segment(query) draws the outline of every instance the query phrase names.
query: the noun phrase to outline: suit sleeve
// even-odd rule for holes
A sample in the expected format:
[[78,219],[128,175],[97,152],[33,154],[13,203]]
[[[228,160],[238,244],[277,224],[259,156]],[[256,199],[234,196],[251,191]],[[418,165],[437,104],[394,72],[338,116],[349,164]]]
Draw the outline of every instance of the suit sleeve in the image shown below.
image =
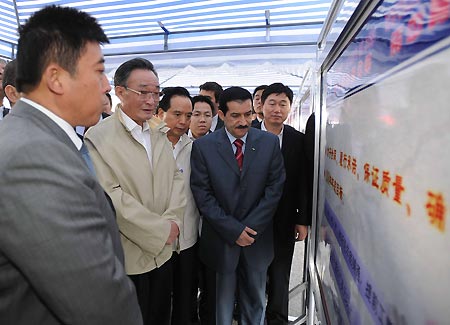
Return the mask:
[[[274,141],[272,141],[272,149],[270,161],[270,165],[263,195],[256,206],[254,207],[242,222],[259,233],[260,234],[265,230],[267,226],[272,220],[282,194],[286,175],[282,155],[279,146],[278,138],[273,137]],[[258,235],[254,238],[257,239]]]
[[[0,177],[0,209],[1,213],[0,242],[1,251],[20,272],[42,301],[63,324],[141,324],[142,322],[134,288],[114,250],[111,234],[94,190],[98,185],[82,163],[81,157],[61,143],[41,143],[29,143],[25,148],[18,148],[7,167]],[[56,150],[62,154],[53,155]]]
[[169,235],[171,226],[170,221],[176,222],[181,230],[181,225],[186,202],[184,191],[184,181],[183,176],[179,170],[174,168],[173,173],[172,184],[166,184],[172,188],[168,207],[161,216],[146,207],[134,197],[123,190],[117,177],[114,171],[99,152],[97,148],[90,138],[86,138],[85,142],[89,149],[90,154],[94,163],[98,179],[105,190],[111,198],[117,213],[120,230],[124,236],[152,256],[158,256],[165,246]]
[[245,228],[245,225],[232,216],[227,214],[220,205],[219,201],[216,199],[214,191],[212,187],[208,169],[206,163],[202,150],[198,147],[198,142],[194,142],[192,147],[191,158],[191,189],[198,208],[201,214],[212,226],[217,233],[221,236],[223,240],[233,246],[240,235]]
[[299,134],[296,141],[296,148],[295,153],[296,157],[295,162],[295,166],[289,166],[290,170],[295,169],[295,174],[296,179],[289,180],[295,185],[295,189],[292,189],[292,192],[296,192],[298,194],[294,199],[296,203],[297,214],[295,216],[295,224],[300,225],[310,225],[310,214],[308,208],[308,197],[307,176],[308,178],[307,162],[304,147],[305,149],[305,137],[303,134]]

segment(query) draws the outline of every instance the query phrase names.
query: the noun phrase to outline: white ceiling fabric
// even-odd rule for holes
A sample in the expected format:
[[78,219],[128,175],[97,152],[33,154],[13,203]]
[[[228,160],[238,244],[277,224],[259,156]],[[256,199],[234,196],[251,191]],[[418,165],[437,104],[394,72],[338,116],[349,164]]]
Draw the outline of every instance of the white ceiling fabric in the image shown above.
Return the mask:
[[[246,1],[226,0],[158,0],[150,1],[128,0],[55,1],[41,0],[0,0],[0,57],[14,58],[17,48],[17,26],[25,22],[33,12],[52,4],[74,7],[87,12],[96,17],[110,39],[110,44],[105,44],[103,50],[106,61],[106,71],[111,80],[115,71],[120,64],[133,57],[144,57],[153,62],[159,74],[162,86],[183,86],[193,91],[198,89],[198,85],[206,81],[217,81],[225,87],[233,85],[242,86],[250,89],[262,84],[269,84],[273,82],[283,82],[293,87],[297,92],[302,83],[305,66],[309,67],[316,57],[316,44],[324,22],[327,16],[332,0],[250,0]],[[347,1],[350,5],[347,17],[353,12],[352,1]]]

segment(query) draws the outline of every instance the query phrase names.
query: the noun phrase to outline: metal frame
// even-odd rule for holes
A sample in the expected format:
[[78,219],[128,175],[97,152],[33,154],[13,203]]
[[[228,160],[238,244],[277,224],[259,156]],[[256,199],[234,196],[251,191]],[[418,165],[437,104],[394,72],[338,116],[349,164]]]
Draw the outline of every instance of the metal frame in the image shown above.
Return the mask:
[[309,46],[316,45],[316,42],[293,42],[291,43],[278,43],[256,44],[243,45],[223,46],[201,47],[197,48],[175,49],[168,50],[146,51],[125,52],[117,53],[104,54],[105,57],[109,57],[127,55],[142,55],[164,53],[171,53],[194,52],[214,50],[235,49],[242,49],[263,48],[284,47],[305,46]]
[[[311,230],[309,265],[310,284],[309,289],[309,304],[308,325],[315,324],[316,309],[324,318],[327,324],[331,324],[326,303],[323,296],[321,281],[318,275],[316,264],[316,250],[318,243],[318,227],[321,223],[322,217],[322,211],[317,210],[324,205],[324,190],[319,183],[319,175],[323,175],[324,163],[324,155],[326,140],[325,136],[326,128],[326,95],[324,92],[326,89],[326,74],[327,72],[349,44],[365,23],[367,19],[383,0],[362,0],[357,7],[327,56],[314,75],[317,78],[314,83],[314,106],[316,127],[315,134],[315,147],[314,158],[316,162],[314,167],[313,204],[313,219]],[[327,20],[324,25],[323,34],[321,32],[317,48],[317,55],[320,52],[334,21]],[[327,18],[334,20],[340,10],[334,10]],[[332,3],[341,7],[342,1],[338,0]]]

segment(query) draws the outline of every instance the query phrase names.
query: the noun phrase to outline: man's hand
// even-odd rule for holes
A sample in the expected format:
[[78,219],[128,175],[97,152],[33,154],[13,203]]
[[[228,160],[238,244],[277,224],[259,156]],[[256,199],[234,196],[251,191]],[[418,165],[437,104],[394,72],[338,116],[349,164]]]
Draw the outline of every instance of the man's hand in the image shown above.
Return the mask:
[[255,240],[254,238],[249,235],[253,235],[253,236],[257,235],[257,232],[252,229],[248,227],[245,227],[245,228],[239,237],[236,241],[236,244],[242,247],[248,246],[252,244]]
[[308,226],[302,225],[295,225],[295,230],[294,237],[296,241],[303,241],[306,237],[308,233]]
[[174,241],[175,241],[179,234],[179,230],[178,226],[174,221],[170,221],[171,223],[171,227],[170,231],[169,236],[166,242],[166,245],[172,245]]

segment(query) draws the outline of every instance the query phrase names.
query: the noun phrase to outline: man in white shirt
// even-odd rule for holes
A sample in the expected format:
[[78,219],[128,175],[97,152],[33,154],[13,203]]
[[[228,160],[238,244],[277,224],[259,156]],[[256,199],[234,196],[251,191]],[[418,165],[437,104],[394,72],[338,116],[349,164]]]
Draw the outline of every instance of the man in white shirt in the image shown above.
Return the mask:
[[189,128],[188,135],[193,141],[211,132],[212,117],[212,113],[214,109],[214,105],[210,99],[206,96],[198,95],[199,96],[194,96],[192,100],[193,106],[191,121]]
[[172,255],[174,250],[179,250],[176,240],[179,234],[186,203],[183,175],[175,163],[172,147],[166,136],[168,129],[162,121],[155,117],[154,113],[159,102],[160,88],[158,77],[152,63],[142,58],[135,58],[124,63],[117,69],[114,77],[115,93],[121,101],[121,107],[110,117],[90,128],[85,135],[85,140],[90,151],[99,180],[111,198],[115,208],[125,254],[125,269],[135,284],[145,324],[169,325],[170,315],[172,280]]
[[172,300],[172,310],[171,325],[183,325],[190,324],[191,318],[191,311],[196,305],[196,295],[191,295],[197,288],[196,284],[197,268],[197,243],[199,223],[200,216],[194,200],[190,187],[190,158],[192,145],[192,141],[186,133],[190,124],[192,113],[192,102],[189,92],[184,87],[173,87],[164,91],[164,95],[159,104],[158,115],[167,125],[171,129],[167,132],[167,136],[173,147],[173,153],[177,163],[178,168],[182,171],[185,182],[185,192],[187,200],[183,223],[180,232],[179,240],[180,246],[180,253],[175,255],[174,264],[174,278]]

